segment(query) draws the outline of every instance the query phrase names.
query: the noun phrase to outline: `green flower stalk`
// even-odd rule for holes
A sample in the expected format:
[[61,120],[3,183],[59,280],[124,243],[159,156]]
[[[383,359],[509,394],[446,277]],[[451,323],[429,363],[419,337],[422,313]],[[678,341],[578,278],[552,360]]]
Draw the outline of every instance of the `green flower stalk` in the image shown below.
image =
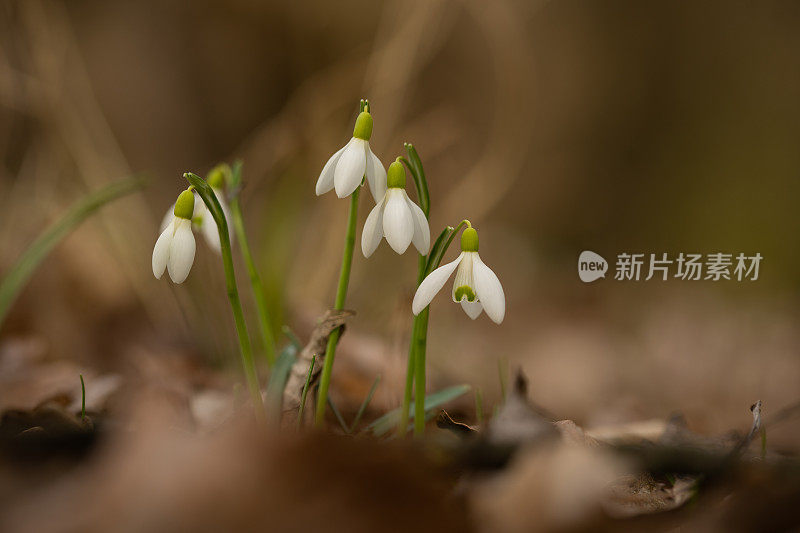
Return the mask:
[[[420,435],[424,432],[425,421],[424,416],[425,407],[424,403],[426,382],[426,361],[427,333],[429,314],[429,310],[426,306],[420,313],[415,313],[409,350],[409,355],[405,388],[398,427],[398,435],[405,436],[408,426],[412,393],[416,389],[415,416],[415,434]],[[418,287],[429,274],[439,266],[444,255],[457,233],[466,225],[470,225],[469,221],[464,220],[455,228],[449,226],[444,229],[437,239],[427,257],[420,257],[418,281]]]
[[437,258],[431,257],[434,261],[429,261],[426,276],[417,288],[412,305],[412,312],[424,322],[424,327],[419,328],[415,337],[416,347],[415,359],[416,377],[416,393],[414,429],[417,436],[424,432],[425,348],[427,338],[427,319],[429,311],[429,305],[433,298],[442,288],[452,274],[456,272],[452,295],[453,301],[460,304],[467,315],[474,321],[484,310],[492,321],[500,325],[505,315],[505,295],[499,280],[494,272],[484,264],[478,253],[479,241],[477,232],[468,220],[463,220],[459,227],[466,226],[461,235],[461,254],[453,261],[442,266],[438,266],[444,253],[458,230],[452,231]]
[[[424,312],[423,316],[414,316],[408,359],[403,401],[398,426],[398,434],[403,437],[407,430],[409,418],[411,401],[415,378],[416,356],[417,352],[421,350],[424,359],[425,343],[422,339],[426,339],[428,315]],[[428,230],[429,235],[428,219],[430,210],[430,201],[426,178],[420,157],[412,144],[404,143],[408,157],[397,158],[409,169],[414,181],[421,211],[425,219],[425,226]],[[417,285],[422,282],[427,272],[427,265],[430,257],[434,256],[437,246],[441,246],[442,236],[440,236],[432,250],[428,254],[429,240],[424,249],[419,250]],[[424,377],[423,375],[422,397],[424,398]],[[424,408],[424,401],[417,403],[422,403]]]
[[260,334],[267,366],[272,367],[275,361],[276,346],[271,324],[266,296],[260,276],[254,262],[245,230],[239,195],[241,187],[242,171],[242,161],[236,161],[232,169],[226,164],[217,166],[209,175],[209,182],[213,189],[212,179],[215,175],[223,177],[228,183],[231,191],[230,202],[230,213],[244,262],[247,269],[256,306]]
[[[347,229],[345,239],[341,269],[334,306],[334,310],[340,310],[344,308],[349,281],[355,244],[355,235],[360,187],[351,194]],[[317,398],[315,417],[315,424],[320,427],[323,423],[327,404],[328,393],[336,349],[341,332],[341,328],[336,328],[329,336],[326,348],[324,361]]]
[[220,248],[225,275],[227,292],[232,311],[239,343],[242,362],[246,380],[254,408],[256,418],[260,423],[266,419],[265,410],[261,395],[256,368],[242,308],[235,276],[228,228],[226,218],[214,191],[203,179],[192,173],[185,173],[184,176],[198,193],[216,223],[220,241]]
[[[344,308],[349,282],[355,244],[355,237],[359,196],[362,184],[366,181],[376,201],[384,196],[386,189],[386,172],[381,162],[372,152],[369,146],[373,124],[368,100],[362,100],[352,139],[329,159],[325,165],[316,184],[316,194],[320,195],[334,189],[340,198],[350,196],[350,203],[347,227],[344,244],[344,249],[334,308],[339,311]],[[323,425],[328,401],[328,394],[336,349],[341,332],[341,327],[330,333],[327,344],[317,397],[315,416],[315,423],[318,428]]]

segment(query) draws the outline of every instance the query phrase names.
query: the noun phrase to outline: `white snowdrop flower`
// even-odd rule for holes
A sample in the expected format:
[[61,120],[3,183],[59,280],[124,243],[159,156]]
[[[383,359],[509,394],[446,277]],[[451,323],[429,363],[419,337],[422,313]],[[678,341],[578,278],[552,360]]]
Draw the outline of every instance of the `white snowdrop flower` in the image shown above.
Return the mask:
[[[192,229],[200,231],[209,247],[217,253],[221,253],[221,247],[218,229],[215,221],[202,200],[196,199],[192,216]],[[219,202],[228,225],[229,237],[233,244],[234,235],[231,215],[224,191],[224,175],[216,168],[211,171],[207,180]],[[165,213],[160,226],[160,231],[164,231],[175,218],[174,211],[175,203]]]
[[422,209],[409,198],[405,190],[406,176],[404,168],[398,157],[388,168],[387,190],[367,217],[362,234],[362,251],[365,257],[370,257],[377,247],[384,236],[393,250],[399,254],[404,253],[412,241],[421,255],[427,255],[430,245],[430,234],[428,221]]
[[468,225],[461,237],[461,253],[457,259],[434,270],[420,284],[413,299],[412,312],[417,315],[428,306],[436,294],[440,291],[455,270],[456,272],[452,295],[453,301],[459,303],[467,315],[474,320],[485,310],[490,319],[499,325],[503,321],[505,313],[505,299],[503,289],[495,273],[483,263],[478,253],[478,232]]
[[159,280],[166,269],[173,282],[181,283],[186,279],[193,264],[196,246],[191,227],[195,201],[193,192],[190,188],[180,194],[175,204],[173,219],[162,232],[155,244],[152,259],[152,267],[154,276]]
[[361,183],[365,174],[371,192],[376,202],[383,198],[386,188],[387,174],[380,160],[371,150],[369,144],[373,127],[373,120],[369,112],[370,108],[366,107],[357,118],[352,139],[342,148],[330,157],[323,168],[316,185],[316,192],[318,196],[335,188],[338,198],[344,198],[350,196]]

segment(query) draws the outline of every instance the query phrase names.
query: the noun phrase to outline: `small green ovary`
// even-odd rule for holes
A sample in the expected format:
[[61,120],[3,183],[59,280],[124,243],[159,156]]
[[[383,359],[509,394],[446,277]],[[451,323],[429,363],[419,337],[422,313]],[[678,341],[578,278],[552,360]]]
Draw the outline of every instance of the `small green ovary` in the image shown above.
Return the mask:
[[476,296],[473,290],[467,285],[459,286],[455,291],[455,298],[458,302],[462,301],[465,296],[470,303],[476,300]]
[[173,212],[174,216],[185,219],[191,219],[194,211],[194,201],[195,203],[194,195],[191,189],[187,189],[180,194],[176,202]]
[[369,112],[363,111],[358,115],[354,129],[353,137],[363,140],[368,141],[370,140],[373,128],[373,120]]

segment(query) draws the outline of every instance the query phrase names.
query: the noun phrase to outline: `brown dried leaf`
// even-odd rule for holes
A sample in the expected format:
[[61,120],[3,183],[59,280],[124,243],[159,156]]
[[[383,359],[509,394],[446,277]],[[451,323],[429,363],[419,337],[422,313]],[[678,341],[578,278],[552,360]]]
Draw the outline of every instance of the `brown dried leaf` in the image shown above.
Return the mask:
[[672,487],[662,482],[656,481],[648,472],[635,476],[631,475],[622,477],[609,485],[609,493],[603,503],[603,507],[607,514],[614,518],[629,518],[635,516],[672,510],[678,508],[686,502],[694,495],[697,479],[696,477],[678,477]]
[[296,420],[297,413],[300,407],[302,391],[307,378],[312,359],[316,355],[315,361],[304,412],[304,418],[309,419],[313,417],[315,403],[311,392],[315,387],[324,364],[326,347],[330,334],[338,327],[343,327],[340,337],[344,334],[346,320],[355,315],[355,311],[347,310],[336,310],[330,309],[325,313],[312,333],[308,342],[301,352],[293,366],[283,394],[284,423],[291,423]]

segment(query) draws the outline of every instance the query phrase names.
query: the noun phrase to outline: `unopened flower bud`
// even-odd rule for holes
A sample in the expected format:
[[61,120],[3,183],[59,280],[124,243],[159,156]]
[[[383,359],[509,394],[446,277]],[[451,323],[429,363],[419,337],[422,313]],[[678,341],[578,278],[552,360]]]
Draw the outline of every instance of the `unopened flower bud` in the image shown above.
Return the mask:
[[206,180],[209,186],[215,189],[220,189],[224,188],[227,176],[230,171],[230,167],[223,163],[213,168],[209,173]]

